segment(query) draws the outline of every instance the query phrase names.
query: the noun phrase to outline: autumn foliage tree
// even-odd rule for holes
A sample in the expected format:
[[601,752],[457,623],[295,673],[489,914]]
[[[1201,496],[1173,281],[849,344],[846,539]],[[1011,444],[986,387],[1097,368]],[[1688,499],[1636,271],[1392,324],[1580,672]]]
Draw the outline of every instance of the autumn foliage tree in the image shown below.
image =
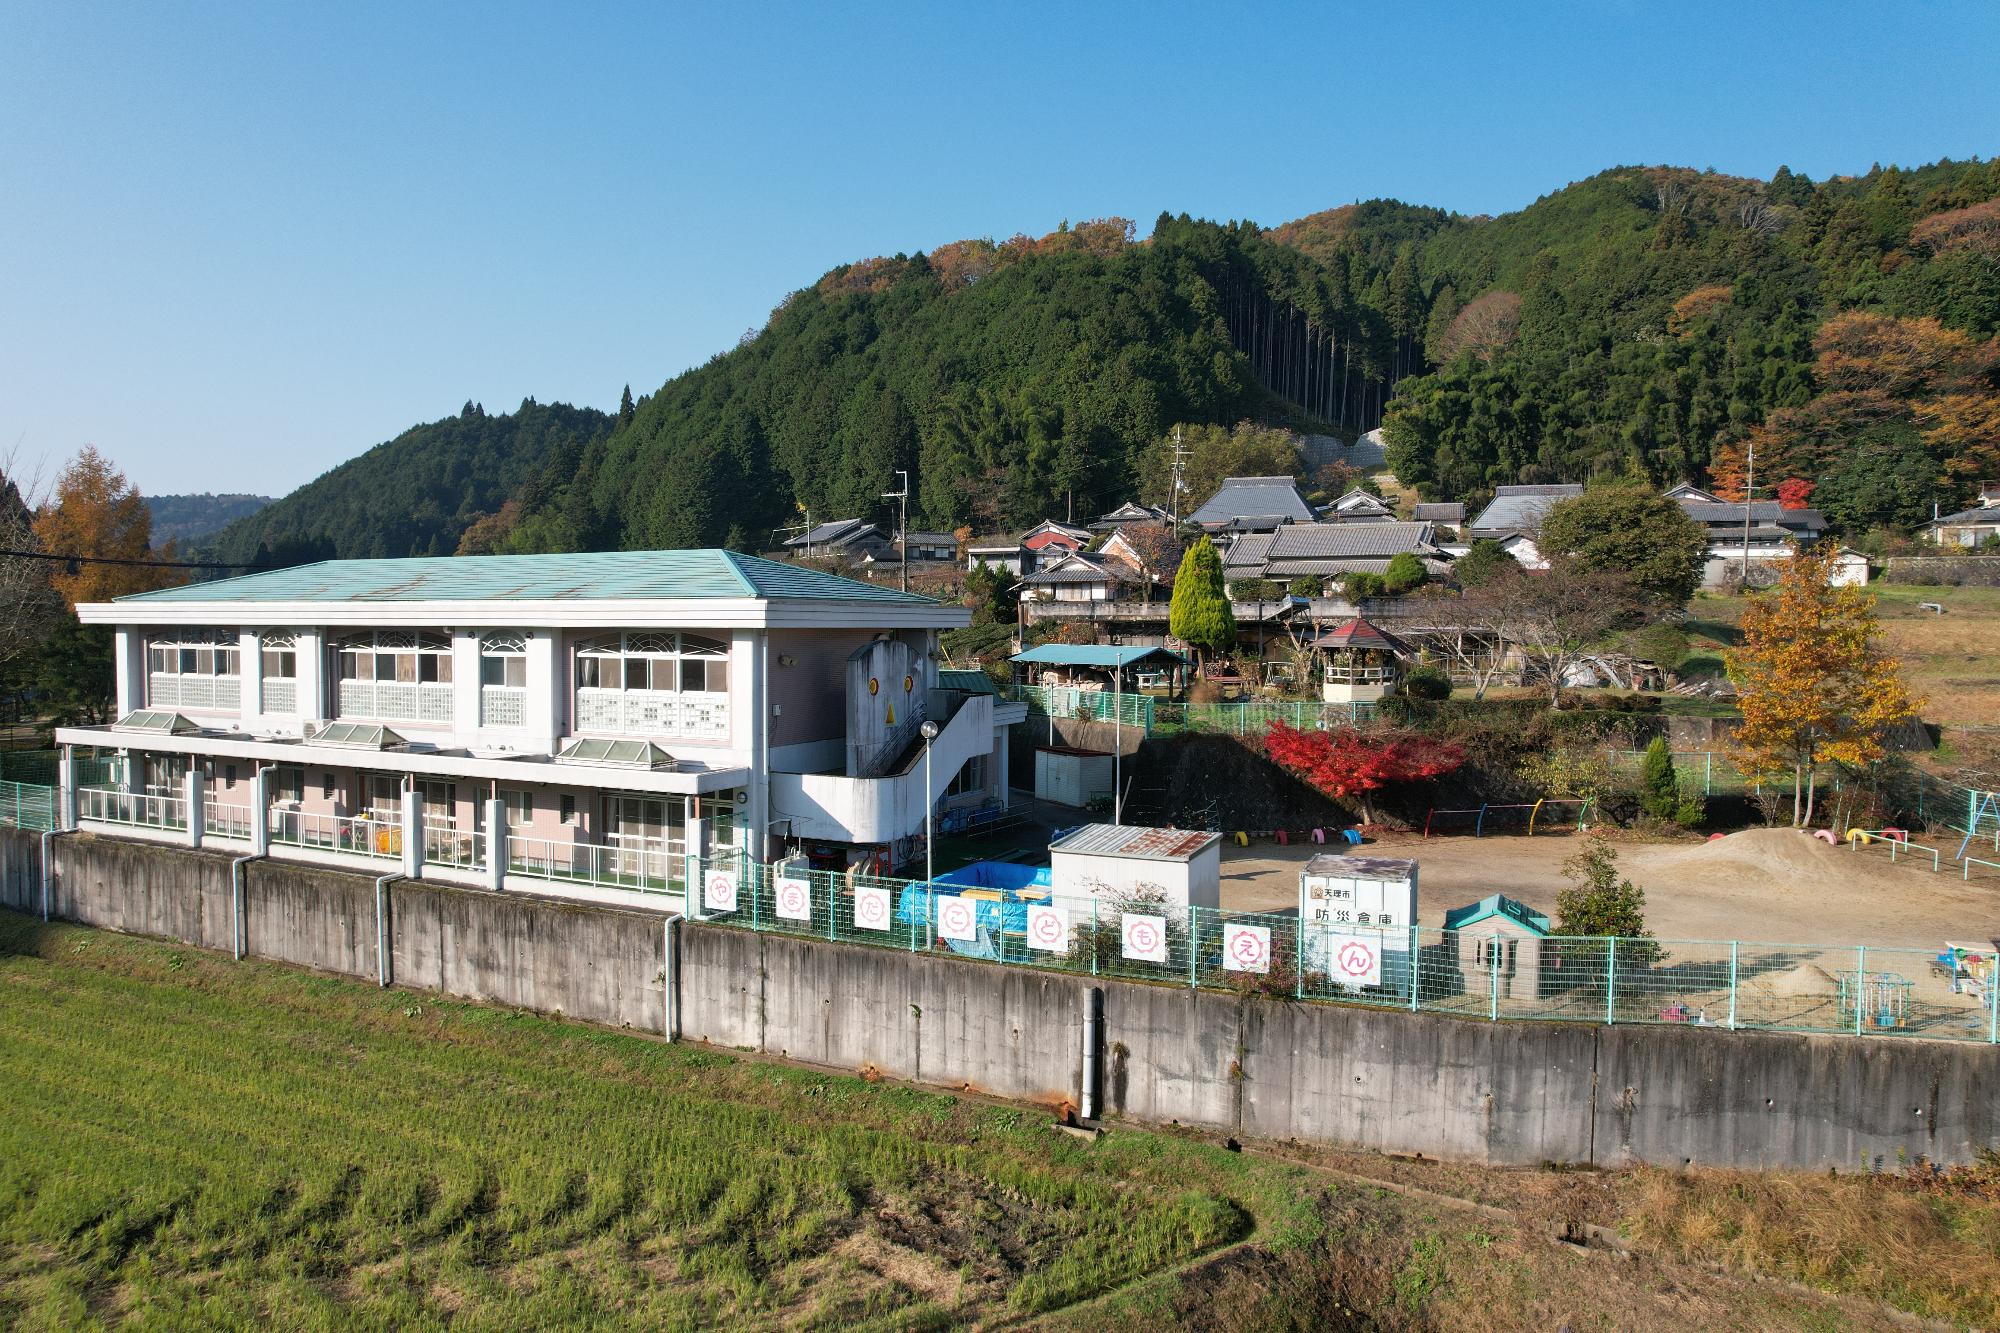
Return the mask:
[[1818,766],[1826,761],[1858,768],[1884,759],[1889,730],[1916,717],[1918,706],[1900,679],[1898,660],[1879,648],[1873,598],[1859,588],[1828,584],[1838,552],[1831,544],[1797,554],[1783,564],[1776,587],[1751,599],[1741,620],[1742,642],[1729,656],[1729,674],[1739,687],[1742,724],[1735,735],[1741,768],[1761,780],[1790,771],[1794,786],[1793,826],[1802,827],[1812,823]]
[[[56,590],[72,608],[80,602],[95,602],[156,588],[177,580],[175,571],[152,564],[150,515],[141,496],[124,475],[92,446],[85,446],[59,476],[51,499],[34,518],[34,534],[44,552],[85,558],[73,572],[63,569],[51,578]],[[90,559],[131,563],[90,563]]]
[[1266,754],[1277,764],[1319,792],[1337,801],[1359,803],[1363,821],[1374,822],[1373,793],[1393,785],[1445,776],[1464,766],[1465,753],[1456,745],[1407,732],[1364,733],[1352,728],[1325,731],[1296,729],[1283,723],[1272,723],[1265,737]]

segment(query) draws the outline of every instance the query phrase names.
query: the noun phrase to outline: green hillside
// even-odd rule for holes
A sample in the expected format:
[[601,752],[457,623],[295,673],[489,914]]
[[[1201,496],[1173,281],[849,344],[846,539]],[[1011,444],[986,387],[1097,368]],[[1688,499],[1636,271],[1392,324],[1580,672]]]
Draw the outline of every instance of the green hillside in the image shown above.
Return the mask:
[[1754,443],[1760,484],[1799,477],[1844,531],[1913,524],[2000,465],[2000,165],[1945,162],[1816,183],[1784,170],[1767,182],[1673,168],[1618,168],[1563,188],[1510,215],[1479,219],[1377,199],[1270,228],[1162,215],[1144,241],[1121,218],[1086,222],[1042,237],[968,241],[841,266],[785,299],[763,330],[610,416],[528,403],[512,417],[470,412],[408,432],[222,533],[217,546],[231,558],[557,549],[715,544],[760,548],[800,517],[886,516],[897,470],[911,474],[913,523],[995,530],[1053,515],[1087,516],[1126,498],[1174,425],[1251,420],[1349,437],[1384,423],[1395,472],[1430,497],[1475,499],[1498,484],[1615,476],[1734,481]]
[[317,559],[417,556],[455,553],[468,525],[529,484],[546,467],[572,465],[585,447],[608,432],[615,419],[594,409],[537,404],[530,398],[513,414],[490,415],[470,402],[458,415],[415,427],[337,467],[281,499],[227,526],[201,546],[215,558],[235,562],[299,563]]

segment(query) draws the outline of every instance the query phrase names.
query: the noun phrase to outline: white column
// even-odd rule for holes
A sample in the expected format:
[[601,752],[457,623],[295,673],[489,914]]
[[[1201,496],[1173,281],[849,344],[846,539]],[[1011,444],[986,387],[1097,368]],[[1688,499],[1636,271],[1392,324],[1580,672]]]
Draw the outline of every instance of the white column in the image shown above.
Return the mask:
[[256,629],[239,629],[238,639],[239,723],[247,730],[261,732],[266,730],[262,722],[263,711],[261,685],[262,676],[261,639]]
[[1010,809],[1010,790],[1011,736],[1004,731],[997,745],[998,760],[997,765],[1000,804],[1003,810]]
[[268,854],[270,844],[268,778],[268,769],[260,763],[255,766],[250,782],[249,800],[252,853],[260,856]]
[[480,723],[480,674],[479,631],[458,630],[451,633],[453,734],[460,742],[470,744],[478,734]]
[[61,749],[58,771],[58,790],[57,827],[64,831],[73,831],[77,826],[77,813],[78,803],[73,746],[65,744]]
[[[702,919],[701,877],[705,862],[706,821],[698,816],[687,818],[685,825],[685,841],[686,853],[685,876],[686,892],[684,906],[685,914],[696,919]],[[691,800],[689,809],[699,809]]]
[[333,716],[333,687],[327,680],[328,635],[319,627],[297,627],[295,632],[296,681],[295,685],[297,716],[300,726],[327,720]]
[[509,859],[507,809],[505,800],[490,798],[485,801],[486,862],[488,887],[496,892],[502,891]]
[[407,787],[401,792],[401,830],[403,874],[410,878],[421,878],[423,864],[423,840],[422,803],[419,792]]
[[146,654],[143,634],[135,628],[120,626],[114,632],[115,702],[114,719],[146,706]]
[[553,752],[563,728],[562,721],[565,711],[561,694],[564,675],[559,649],[561,630],[537,630],[527,636],[526,695],[524,707],[524,723],[530,734],[528,743],[539,750]]
[[202,846],[205,824],[205,788],[203,772],[197,762],[190,762],[184,781],[185,809],[187,824],[186,834],[189,847],[198,848]]
[[769,739],[771,724],[769,633],[757,634],[752,642],[754,705],[751,711],[755,729],[751,738],[751,779],[747,807],[749,827],[742,845],[750,858],[760,862],[770,859],[768,836],[770,820]]

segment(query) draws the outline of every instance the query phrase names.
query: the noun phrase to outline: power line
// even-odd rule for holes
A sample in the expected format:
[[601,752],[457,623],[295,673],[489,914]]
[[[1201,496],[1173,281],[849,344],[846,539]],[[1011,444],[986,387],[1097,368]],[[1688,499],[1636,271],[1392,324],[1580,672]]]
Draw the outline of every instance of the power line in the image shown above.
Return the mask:
[[266,565],[130,559],[14,550],[0,550],[0,557],[7,557],[48,561],[73,566],[89,564],[158,568],[242,570],[259,571],[275,569],[281,566]]

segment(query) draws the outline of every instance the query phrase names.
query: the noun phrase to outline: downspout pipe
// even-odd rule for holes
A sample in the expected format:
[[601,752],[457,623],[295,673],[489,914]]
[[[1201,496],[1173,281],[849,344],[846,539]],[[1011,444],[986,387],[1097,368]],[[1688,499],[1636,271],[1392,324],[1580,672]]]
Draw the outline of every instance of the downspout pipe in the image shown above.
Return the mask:
[[232,956],[240,962],[247,952],[246,908],[247,888],[247,864],[268,858],[265,853],[256,852],[231,859],[232,910]]
[[52,847],[54,838],[65,830],[51,829],[43,832],[40,839],[41,901],[41,920],[46,923],[51,920],[51,908],[53,873]]
[[1094,1123],[1099,1113],[1100,1054],[1102,1035],[1104,992],[1100,987],[1090,987],[1086,993],[1082,1079],[1080,1098],[1080,1120],[1085,1126]]
[[390,882],[405,877],[400,870],[375,878],[375,907],[377,931],[378,971],[378,987],[388,988],[393,980],[391,967],[388,886]]

